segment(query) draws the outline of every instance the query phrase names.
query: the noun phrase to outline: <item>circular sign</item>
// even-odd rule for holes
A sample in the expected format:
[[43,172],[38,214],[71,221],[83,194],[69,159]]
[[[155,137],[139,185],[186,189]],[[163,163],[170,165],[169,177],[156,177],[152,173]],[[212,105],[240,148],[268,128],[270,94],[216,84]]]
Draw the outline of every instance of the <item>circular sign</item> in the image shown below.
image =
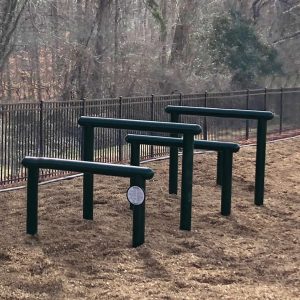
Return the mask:
[[130,203],[134,205],[138,205],[142,204],[145,198],[145,195],[143,189],[138,186],[131,186],[127,191],[127,198]]

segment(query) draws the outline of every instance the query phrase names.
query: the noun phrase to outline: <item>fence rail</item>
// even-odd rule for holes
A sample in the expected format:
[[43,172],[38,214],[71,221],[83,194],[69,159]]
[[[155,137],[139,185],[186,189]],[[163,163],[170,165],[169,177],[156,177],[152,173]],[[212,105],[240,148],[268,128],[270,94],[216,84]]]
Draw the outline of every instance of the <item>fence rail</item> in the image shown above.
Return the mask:
[[[268,133],[279,133],[300,128],[300,88],[280,89],[265,89],[227,92],[228,93],[212,93],[160,95],[154,95],[142,97],[122,97],[110,99],[88,99],[64,102],[51,102],[4,104],[0,104],[0,187],[4,188],[8,185],[24,181],[27,177],[26,170],[21,166],[21,161],[26,155],[70,159],[81,159],[82,130],[77,124],[78,118],[83,115],[115,118],[138,119],[161,121],[168,121],[168,115],[164,111],[165,106],[172,105],[198,106],[243,109],[270,110],[275,113],[275,118],[268,123]],[[182,122],[199,123],[205,131],[198,138],[211,140],[232,141],[246,140],[255,136],[255,121],[232,119],[209,118],[193,116],[182,116]],[[125,141],[125,136],[129,133],[140,133],[135,131],[99,128],[95,132],[95,160],[102,162],[117,162],[129,160],[129,149]],[[144,145],[141,151],[143,160],[168,154],[168,148]],[[64,175],[64,172],[53,170],[42,170],[41,179]]]

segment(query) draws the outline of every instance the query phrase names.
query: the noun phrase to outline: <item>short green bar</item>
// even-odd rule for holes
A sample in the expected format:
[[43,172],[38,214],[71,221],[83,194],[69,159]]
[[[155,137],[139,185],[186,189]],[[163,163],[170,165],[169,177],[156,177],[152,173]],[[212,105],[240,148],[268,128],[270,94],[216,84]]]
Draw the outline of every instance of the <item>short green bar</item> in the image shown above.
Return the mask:
[[[39,168],[43,168],[63,170],[71,171],[86,172],[90,175],[94,173],[98,174],[132,178],[132,184],[139,186],[145,191],[145,180],[153,177],[154,173],[151,169],[139,167],[110,164],[97,163],[84,161],[78,161],[61,159],[30,157],[25,157],[22,161],[23,165],[28,168],[27,199],[27,233],[32,235],[37,233],[38,221],[38,188]],[[133,247],[136,247],[144,243],[145,223],[145,201],[140,205],[133,207]],[[86,203],[86,216],[90,217],[92,210],[93,203]]]

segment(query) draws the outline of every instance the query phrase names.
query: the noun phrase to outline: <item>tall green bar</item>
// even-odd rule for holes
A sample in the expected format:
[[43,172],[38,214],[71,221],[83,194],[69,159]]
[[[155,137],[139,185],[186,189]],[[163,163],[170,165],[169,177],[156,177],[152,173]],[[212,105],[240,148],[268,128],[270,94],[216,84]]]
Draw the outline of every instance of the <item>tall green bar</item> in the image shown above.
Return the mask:
[[28,235],[29,234],[33,235],[37,233],[38,215],[38,185],[39,173],[39,169],[35,167],[29,167],[28,170],[27,194],[27,227],[26,231]]
[[191,226],[192,204],[192,199],[193,165],[193,160],[194,138],[194,134],[184,134],[183,141],[183,148],[182,171],[182,187],[181,202],[180,225],[180,229],[185,230],[191,230]]
[[[145,200],[147,199],[144,199],[143,203],[139,205],[132,205],[133,207],[133,228],[132,241],[132,245],[133,247],[137,247],[143,244],[144,243],[145,229]],[[145,181],[146,180],[139,176],[133,177],[132,184],[138,186],[143,189],[145,194],[145,187],[146,189]]]
[[[83,218],[89,220],[93,220],[93,180],[94,182],[93,174],[89,173],[84,173],[83,180]],[[84,126],[83,129],[83,160],[86,161],[93,161],[94,159],[94,127]]]
[[228,150],[223,150],[223,156],[222,161],[223,159],[222,168],[222,187],[221,208],[221,215],[226,216],[230,215],[231,211],[231,203],[232,183],[232,162],[233,156],[232,151]]
[[255,199],[254,201],[257,206],[263,205],[264,199],[264,184],[265,170],[266,148],[266,141],[267,125],[267,121],[262,119],[258,119],[257,134],[257,141],[256,160],[256,164],[255,185]]
[[[170,151],[169,170],[169,194],[177,194],[178,188],[178,147],[170,147]],[[171,122],[178,123],[179,119],[179,115],[175,113],[171,113]],[[171,133],[170,136],[173,137],[178,137],[178,133]]]

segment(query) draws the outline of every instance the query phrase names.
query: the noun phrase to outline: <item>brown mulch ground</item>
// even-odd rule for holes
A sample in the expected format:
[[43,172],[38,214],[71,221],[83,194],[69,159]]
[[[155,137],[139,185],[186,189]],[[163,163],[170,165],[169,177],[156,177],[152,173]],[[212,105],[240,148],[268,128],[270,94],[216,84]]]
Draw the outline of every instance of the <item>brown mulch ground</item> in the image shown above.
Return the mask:
[[253,203],[255,147],[244,147],[234,157],[233,195],[232,216],[223,218],[220,214],[220,190],[215,184],[215,167],[216,157],[215,153],[197,154],[195,158],[193,201],[193,227],[191,232],[179,231],[179,208],[180,196],[167,195],[168,161],[146,163],[156,171],[154,178],[147,184],[146,244],[135,249],[131,248],[131,215],[125,193],[128,187],[128,180],[96,176],[95,205],[95,221],[82,221],[81,200],[82,178],[40,186],[39,227],[39,236],[33,238],[25,235],[25,212],[26,190],[0,193],[0,299],[283,299],[299,299],[300,291],[299,257],[300,215],[300,137],[268,144],[267,157],[265,207],[255,207]]

